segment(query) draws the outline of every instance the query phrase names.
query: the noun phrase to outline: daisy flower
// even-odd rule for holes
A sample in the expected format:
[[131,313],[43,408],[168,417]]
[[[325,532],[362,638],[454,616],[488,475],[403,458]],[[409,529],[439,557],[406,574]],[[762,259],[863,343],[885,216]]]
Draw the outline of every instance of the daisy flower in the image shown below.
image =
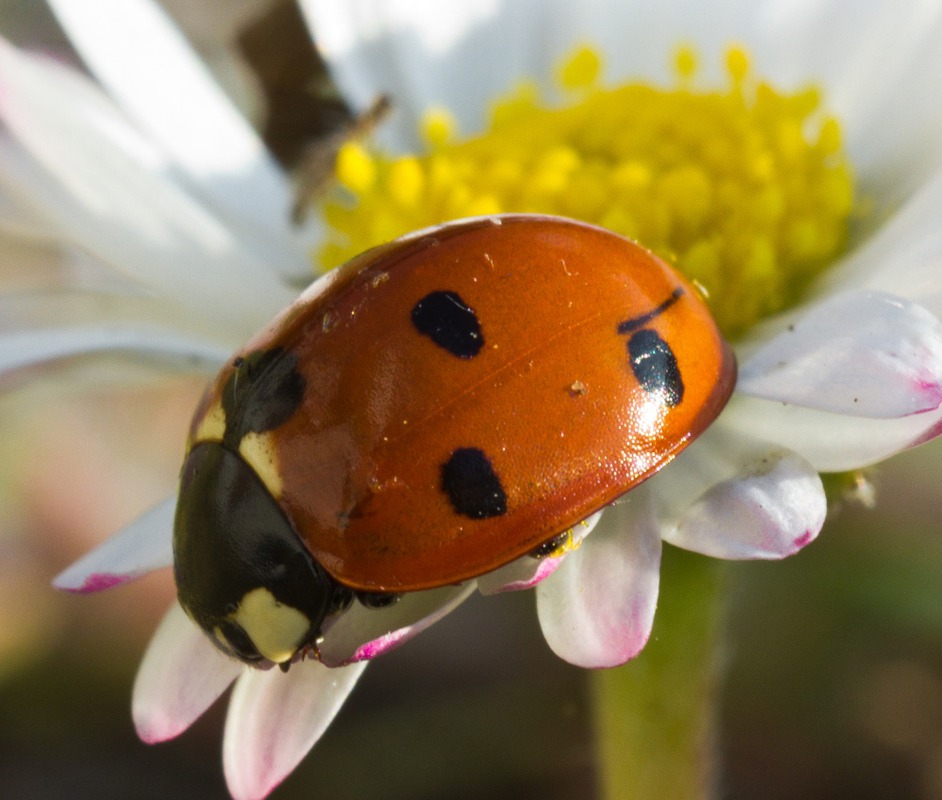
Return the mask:
[[[0,173],[4,229],[58,244],[72,281],[41,296],[5,295],[0,369],[8,371],[59,359],[118,351],[211,372],[295,295],[315,251],[323,269],[398,234],[454,218],[507,211],[554,213],[585,219],[641,240],[701,285],[740,359],[737,392],[717,422],[667,468],[574,532],[577,545],[538,562],[526,558],[461,586],[411,593],[385,609],[354,604],[329,622],[315,660],[282,671],[250,669],[217,651],[176,605],[167,613],[143,659],[134,691],[133,714],[141,738],[157,742],[180,734],[234,681],[224,737],[224,768],[234,798],[262,798],[287,775],[321,735],[370,660],[434,624],[476,590],[486,594],[535,587],[540,624],[550,646],[565,660],[584,667],[614,667],[638,655],[650,635],[658,594],[662,541],[720,559],[782,558],[806,546],[820,531],[828,508],[820,473],[848,474],[942,433],[942,243],[933,217],[942,192],[938,145],[942,114],[934,102],[942,3],[903,11],[874,2],[847,7],[837,0],[796,8],[782,3],[601,3],[590,8],[481,0],[456,7],[435,3],[303,2],[315,38],[347,100],[363,110],[381,96],[392,97],[394,113],[377,134],[377,147],[350,141],[337,153],[337,182],[307,226],[291,224],[292,192],[284,173],[151,0],[102,0],[92,9],[65,0],[50,3],[96,81],[53,60],[21,52],[0,38]],[[172,498],[61,574],[55,584],[76,593],[102,590],[171,564]],[[867,214],[855,213],[854,194],[868,200]]]

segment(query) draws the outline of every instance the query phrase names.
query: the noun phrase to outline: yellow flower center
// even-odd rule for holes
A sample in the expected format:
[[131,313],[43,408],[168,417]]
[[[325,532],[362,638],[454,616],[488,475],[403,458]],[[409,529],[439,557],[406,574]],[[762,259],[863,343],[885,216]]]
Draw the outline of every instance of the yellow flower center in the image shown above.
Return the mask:
[[325,199],[323,213],[331,229],[318,257],[325,268],[333,267],[365,249],[415,229],[461,217],[504,212],[538,212],[581,218],[637,240],[668,260],[704,289],[718,324],[733,339],[761,318],[796,302],[811,278],[835,259],[845,245],[854,199],[853,175],[842,145],[840,123],[820,111],[817,87],[787,93],[753,77],[746,52],[734,47],[726,54],[727,87],[708,89],[697,87],[697,55],[690,47],[679,48],[674,59],[675,85],[663,89],[640,81],[607,88],[600,83],[603,62],[596,51],[585,46],[565,60],[555,77],[569,104],[554,107],[542,101],[531,84],[495,102],[487,131],[473,138],[456,139],[452,117],[444,110],[429,111],[421,126],[428,152],[391,157],[351,140],[339,150],[336,168],[338,187]]

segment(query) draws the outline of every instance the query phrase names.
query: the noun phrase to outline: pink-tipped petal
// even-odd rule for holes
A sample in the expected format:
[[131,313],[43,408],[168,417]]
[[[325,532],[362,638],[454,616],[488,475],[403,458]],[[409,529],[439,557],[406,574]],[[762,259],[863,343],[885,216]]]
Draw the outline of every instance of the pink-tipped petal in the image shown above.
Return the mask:
[[[568,550],[557,555],[540,558],[525,556],[482,576],[477,579],[477,589],[483,595],[490,595],[510,591],[519,591],[533,588],[555,572],[567,554]],[[573,528],[571,534],[571,542],[567,543],[567,548],[577,546],[592,531],[604,512],[600,510]]]
[[626,662],[637,655],[647,642],[653,622],[658,593],[661,550],[660,532],[646,486],[641,486],[606,511],[592,534],[579,549],[567,556],[554,575],[536,587],[538,615],[545,638],[555,653],[568,662],[586,668],[612,667]]
[[921,306],[883,292],[861,291],[838,294],[807,312],[749,358],[740,369],[736,391],[749,395],[840,414],[876,418],[895,418],[932,410],[942,405],[942,323]]
[[55,587],[62,590],[79,593],[91,593],[122,584],[155,570],[171,566],[173,562],[172,545],[172,529],[176,500],[171,498],[154,507],[59,574],[52,582]]
[[801,456],[786,447],[743,434],[727,425],[725,414],[667,468],[650,479],[648,485],[655,497],[665,540],[682,547],[716,557],[729,559],[780,558],[793,553],[816,536],[824,521],[827,506],[818,472]]
[[767,449],[754,453],[751,459],[742,463],[739,474],[715,485],[695,500],[681,517],[676,527],[665,529],[664,539],[677,546],[717,558],[732,559],[776,559],[790,555],[813,541],[825,521],[827,503],[819,474],[800,456],[788,450]]
[[399,646],[444,617],[469,597],[476,587],[473,581],[464,584],[402,594],[395,603],[383,608],[368,608],[357,602],[327,624],[323,640],[318,645],[320,660],[330,668],[368,660]]
[[188,619],[180,606],[174,603],[153,636],[137,674],[132,696],[132,716],[139,738],[148,743],[155,743],[174,738],[188,728],[222,693],[245,668],[240,663],[217,650],[198,627]]
[[276,669],[268,671],[246,670],[236,683],[230,701],[224,736],[223,756],[225,775],[233,800],[261,800],[286,778],[322,735],[352,689],[366,665],[362,663],[337,669],[328,669],[316,662],[307,661],[293,665],[286,674]]
[[720,418],[723,425],[745,436],[776,444],[799,453],[819,472],[839,472],[862,468],[886,459],[901,451],[927,441],[942,432],[942,409],[895,419],[871,419],[841,415],[736,394]]

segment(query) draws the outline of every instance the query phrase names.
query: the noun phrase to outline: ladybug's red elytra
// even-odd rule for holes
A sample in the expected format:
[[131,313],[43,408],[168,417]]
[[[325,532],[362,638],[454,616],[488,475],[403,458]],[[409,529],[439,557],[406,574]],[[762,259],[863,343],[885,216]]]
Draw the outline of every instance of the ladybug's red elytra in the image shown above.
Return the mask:
[[209,386],[192,422],[182,474],[174,535],[175,572],[181,604],[223,649],[250,663],[288,663],[315,643],[325,617],[351,601],[448,585],[471,579],[535,551],[661,469],[710,424],[726,404],[735,383],[735,359],[694,287],[648,250],[614,233],[569,219],[531,215],[506,215],[461,221],[416,233],[368,251],[314,284],[229,362]]

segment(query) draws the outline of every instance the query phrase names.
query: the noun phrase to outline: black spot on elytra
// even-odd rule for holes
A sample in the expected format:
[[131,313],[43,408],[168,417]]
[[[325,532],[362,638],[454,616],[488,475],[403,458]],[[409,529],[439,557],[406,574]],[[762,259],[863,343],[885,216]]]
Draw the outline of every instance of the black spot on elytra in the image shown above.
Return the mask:
[[415,328],[422,334],[431,338],[433,342],[453,355],[465,359],[473,358],[479,353],[484,344],[480,323],[473,309],[468,306],[457,293],[450,291],[434,291],[419,300],[412,309],[411,316]]
[[668,343],[653,329],[641,329],[632,334],[627,344],[629,357],[632,370],[641,387],[647,392],[660,394],[664,405],[671,407],[678,405],[683,399],[684,387],[680,371],[674,354]]
[[286,422],[299,406],[303,398],[305,387],[304,377],[297,371],[297,356],[279,347],[268,350],[257,351],[236,359],[233,363],[234,371],[223,388],[221,401],[226,417],[225,443],[237,448],[243,437],[250,432],[260,433],[274,429]]
[[461,448],[454,451],[448,460],[441,466],[441,486],[457,513],[473,519],[482,519],[503,515],[507,510],[507,498],[501,483],[485,453],[478,448]]

